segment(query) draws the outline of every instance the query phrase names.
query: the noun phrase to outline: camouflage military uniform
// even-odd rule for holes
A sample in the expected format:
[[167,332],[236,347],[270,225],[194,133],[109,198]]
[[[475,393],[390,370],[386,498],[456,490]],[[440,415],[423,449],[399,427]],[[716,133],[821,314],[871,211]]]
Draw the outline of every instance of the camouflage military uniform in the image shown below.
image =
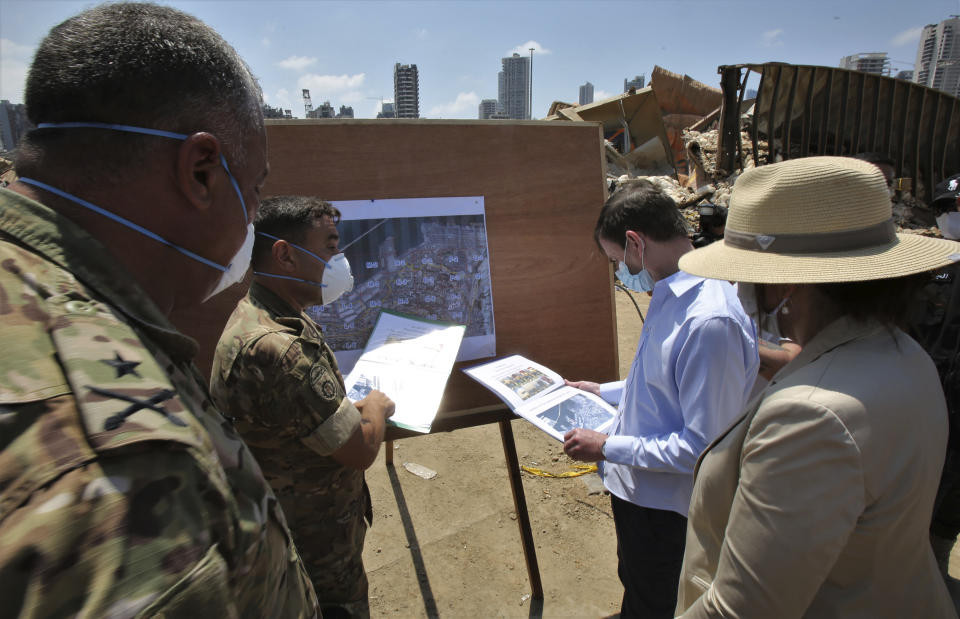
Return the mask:
[[191,361],[197,343],[177,332],[111,254],[76,225],[41,204],[0,189],[0,484],[0,614],[29,617],[64,616],[105,617],[147,616],[284,617],[315,616],[317,603],[279,506],[250,452],[207,397],[207,390]]
[[356,616],[368,616],[367,582],[361,558],[365,530],[364,515],[370,520],[370,501],[362,471],[346,467],[329,455],[344,445],[360,425],[360,413],[346,395],[336,360],[316,324],[304,314],[300,314],[265,287],[255,283],[232,314],[217,346],[210,390],[218,407],[236,418],[237,429],[250,446],[282,504],[322,606],[341,606]]

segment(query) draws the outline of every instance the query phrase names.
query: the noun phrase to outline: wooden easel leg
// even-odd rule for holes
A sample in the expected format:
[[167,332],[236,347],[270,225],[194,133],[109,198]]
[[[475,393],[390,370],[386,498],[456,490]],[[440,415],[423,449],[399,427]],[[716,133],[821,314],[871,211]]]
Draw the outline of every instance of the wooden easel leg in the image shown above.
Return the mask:
[[388,466],[393,466],[394,462],[393,460],[394,450],[394,443],[391,439],[385,442],[385,464]]
[[518,524],[522,541],[528,575],[532,591],[532,597],[539,600],[543,600],[543,592],[529,516],[526,505],[518,461],[518,457],[511,425],[509,421],[499,421],[499,425],[512,492]]

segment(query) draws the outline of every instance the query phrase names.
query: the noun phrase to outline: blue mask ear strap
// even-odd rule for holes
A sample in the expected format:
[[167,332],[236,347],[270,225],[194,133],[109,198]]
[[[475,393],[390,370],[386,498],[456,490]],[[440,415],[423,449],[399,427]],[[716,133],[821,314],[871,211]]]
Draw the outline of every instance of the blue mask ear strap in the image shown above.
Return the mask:
[[328,265],[329,263],[325,260],[314,253],[302,247],[284,239],[275,236],[264,232],[256,231],[256,234],[264,237],[272,239],[276,241],[283,241],[294,247],[299,250],[304,252],[318,260],[322,262],[323,264]]
[[42,189],[78,204],[105,217],[140,233],[210,267],[222,272],[226,272],[228,268],[215,263],[199,255],[169,241],[149,230],[127,219],[80,198],[42,182],[30,178],[20,177],[17,181]]
[[58,123],[38,123],[37,129],[58,128],[91,128],[106,129],[164,137],[183,140],[187,139],[189,135],[160,130],[152,129],[120,124],[103,123],[95,122],[62,122]]
[[252,271],[255,275],[274,278],[287,280],[299,282],[319,287],[326,287],[328,285],[296,277],[267,273],[259,271]]
[[[61,122],[59,123],[39,123],[36,128],[41,129],[72,128],[87,128],[106,129],[182,140],[186,140],[189,136],[185,134],[121,124],[90,122]],[[236,180],[229,168],[225,157],[221,152],[220,160],[240,201],[244,216],[244,222],[250,221],[243,197]]]

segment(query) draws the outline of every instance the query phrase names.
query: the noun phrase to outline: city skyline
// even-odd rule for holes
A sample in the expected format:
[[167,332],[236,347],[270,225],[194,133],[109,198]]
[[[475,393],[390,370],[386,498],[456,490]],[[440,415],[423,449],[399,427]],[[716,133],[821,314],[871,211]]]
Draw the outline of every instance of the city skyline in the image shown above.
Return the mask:
[[[416,64],[420,72],[420,116],[427,118],[476,118],[480,100],[497,98],[501,59],[534,48],[532,117],[543,118],[553,100],[576,103],[578,86],[588,81],[595,85],[595,101],[620,93],[625,77],[649,74],[655,64],[717,87],[717,65],[773,61],[837,67],[838,58],[869,51],[887,52],[893,72],[912,69],[922,28],[960,13],[960,0],[926,0],[921,3],[855,0],[841,4],[812,0],[797,12],[795,3],[780,1],[761,3],[752,0],[603,2],[592,3],[589,17],[597,22],[591,29],[578,3],[557,0],[546,13],[541,2],[354,2],[346,3],[277,1],[267,4],[244,0],[162,1],[200,18],[219,31],[247,61],[262,84],[266,104],[291,110],[295,117],[303,118],[302,88],[310,89],[314,100],[352,107],[357,118],[373,118],[384,101],[392,101],[394,64]],[[23,79],[35,48],[51,26],[95,3],[70,0],[0,0],[0,98],[22,103]],[[633,19],[637,26],[615,36],[602,23]]]

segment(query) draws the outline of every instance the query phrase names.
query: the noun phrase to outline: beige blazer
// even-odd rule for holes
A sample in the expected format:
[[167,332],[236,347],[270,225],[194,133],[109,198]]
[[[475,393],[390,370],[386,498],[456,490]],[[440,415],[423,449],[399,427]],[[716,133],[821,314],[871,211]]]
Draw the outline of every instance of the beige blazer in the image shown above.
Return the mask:
[[702,455],[696,469],[677,609],[681,616],[780,619],[792,617],[829,618],[933,618],[957,616],[934,558],[928,536],[932,507],[944,459],[947,433],[946,407],[934,364],[918,344],[899,330],[890,331],[876,323],[863,324],[844,318],[826,326],[747,408],[746,414]]

